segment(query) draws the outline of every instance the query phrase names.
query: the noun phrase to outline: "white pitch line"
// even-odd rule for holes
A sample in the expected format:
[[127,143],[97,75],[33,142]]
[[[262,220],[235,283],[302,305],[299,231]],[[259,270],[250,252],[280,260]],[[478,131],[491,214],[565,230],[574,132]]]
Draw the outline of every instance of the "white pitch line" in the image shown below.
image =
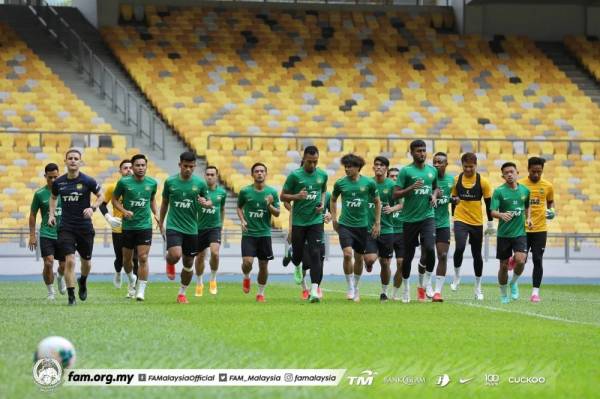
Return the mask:
[[[518,311],[514,310],[483,305],[461,301],[451,302],[452,303],[490,310],[495,311],[518,314],[545,319],[547,320],[558,321],[574,324],[587,325],[595,327],[600,327],[600,324],[591,322],[580,321],[563,318],[555,316],[544,315],[526,311]],[[346,293],[346,291],[339,290],[323,289],[323,291],[335,293]],[[372,294],[361,294],[361,296],[365,296],[374,297],[378,298],[380,295]]]

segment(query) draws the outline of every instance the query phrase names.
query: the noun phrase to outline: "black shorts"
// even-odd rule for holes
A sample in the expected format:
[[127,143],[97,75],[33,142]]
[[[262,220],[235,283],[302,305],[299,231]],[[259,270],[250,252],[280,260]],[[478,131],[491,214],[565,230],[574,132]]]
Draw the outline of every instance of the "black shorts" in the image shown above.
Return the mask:
[[198,231],[198,251],[201,252],[210,246],[211,243],[216,243],[221,244],[221,227],[217,227],[215,228],[203,229]]
[[79,253],[80,257],[86,260],[90,260],[92,256],[95,232],[93,231],[74,232],[69,230],[59,229],[58,238],[58,245],[64,256],[75,254],[75,252]]
[[396,259],[397,258],[404,258],[404,242],[403,233],[395,233],[394,236],[394,246],[393,246]]
[[270,260],[274,259],[272,248],[271,236],[259,237],[243,236],[241,243],[242,257],[255,257],[261,260]]
[[436,243],[446,243],[450,244],[450,229],[449,227],[446,227],[442,228],[437,228],[436,231]]
[[516,252],[527,253],[527,238],[528,237],[524,236],[510,238],[506,237],[497,237],[497,254],[496,258],[500,260],[504,260],[508,259]]
[[546,246],[547,238],[547,232],[533,232],[527,233],[527,252],[531,251],[534,256],[539,255],[543,255]]
[[466,246],[468,238],[468,243],[478,251],[480,251],[483,242],[483,238],[484,234],[483,225],[472,225],[459,221],[454,221],[454,229],[455,241],[456,247],[461,248],[463,251]]
[[435,233],[436,231],[434,218],[428,218],[418,222],[404,222],[404,240],[405,250],[410,246],[415,249],[419,244],[422,246],[422,250],[430,249],[434,249],[435,243]]
[[198,238],[197,234],[192,235],[188,234],[185,234],[175,230],[167,229],[166,231],[167,245],[167,249],[174,247],[182,247],[182,254],[187,257],[193,257],[197,255],[198,251],[197,244],[198,246]]
[[396,236],[396,234],[384,234],[375,239],[369,234],[367,238],[365,254],[378,254],[378,256],[385,259],[389,259],[393,257],[394,253],[394,247]]
[[[303,270],[307,270],[311,268],[311,265],[310,254],[308,250],[303,251],[302,268]],[[321,264],[324,262],[326,249],[325,247],[325,243],[322,241],[320,244],[320,260]]]
[[338,227],[338,232],[340,245],[342,249],[347,247],[351,247],[356,252],[360,254],[364,254],[365,253],[368,231],[366,227],[348,227],[340,224]]
[[123,248],[132,249],[137,248],[137,246],[150,246],[152,242],[152,236],[153,234],[152,229],[144,229],[140,230],[123,230],[122,243]]
[[55,260],[62,261],[66,260],[58,244],[58,241],[59,240],[45,237],[40,237],[39,245],[42,257],[53,256]]

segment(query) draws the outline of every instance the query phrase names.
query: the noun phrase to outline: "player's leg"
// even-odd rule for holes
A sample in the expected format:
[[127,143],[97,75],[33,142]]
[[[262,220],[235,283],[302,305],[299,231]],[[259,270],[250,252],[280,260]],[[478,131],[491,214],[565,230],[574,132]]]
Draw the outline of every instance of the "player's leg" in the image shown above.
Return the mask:
[[422,282],[418,288],[418,301],[426,301],[426,291],[425,287],[429,286],[431,282],[431,277],[435,267],[435,221],[432,217],[421,221],[420,231],[419,233],[420,237],[421,251],[424,255],[425,264],[426,268]]
[[292,234],[293,226],[290,226],[288,232],[284,241],[284,256],[282,259],[282,265],[286,268],[291,261],[292,257],[292,244],[291,246],[292,238]]
[[436,230],[436,244],[437,262],[435,288],[432,300],[435,302],[443,302],[442,291],[447,270],[447,260],[450,243],[450,228],[442,228]]
[[[210,242],[210,258],[209,263],[211,271],[209,283],[209,291],[212,295],[216,295],[218,291],[217,284],[217,274],[219,266],[220,260],[220,237],[218,242]],[[220,236],[220,229],[219,234]]]
[[496,257],[499,261],[498,281],[500,290],[500,299],[502,304],[506,304],[510,302],[508,295],[508,261],[512,254],[512,250],[511,243],[509,238],[501,237],[497,237],[497,253]]
[[547,238],[547,232],[527,233],[528,247],[531,249],[533,261],[533,274],[532,272],[533,286],[531,300],[533,302],[540,302],[540,296],[539,291],[543,276],[543,259]]
[[319,286],[322,280],[323,274],[323,265],[321,261],[321,251],[323,243],[324,230],[322,222],[319,224],[315,224],[307,227],[305,251],[308,253],[310,261],[310,275],[311,279],[310,302],[320,302],[319,290]]
[[67,291],[64,275],[65,271],[65,258],[59,245],[57,239],[51,239],[50,243],[54,260],[58,261],[58,266],[56,276],[56,280],[58,289],[61,295],[64,295]]
[[527,245],[526,236],[522,236],[515,238],[511,239],[513,254],[513,258],[515,262],[515,265],[510,283],[511,297],[512,300],[516,300],[520,298],[518,284],[517,280],[521,275],[523,273],[527,255],[526,250]]
[[205,269],[205,263],[206,253],[208,252],[206,248],[202,249],[199,249],[198,255],[196,256],[195,261],[196,282],[195,295],[197,297],[203,296],[203,286],[204,288],[203,280],[203,276]]
[[469,226],[469,239],[473,261],[475,278],[474,295],[475,299],[480,300],[484,299],[481,283],[482,283],[483,261],[482,253],[483,241],[483,226]]
[[410,285],[409,281],[411,269],[411,264],[415,254],[416,247],[416,243],[418,236],[420,223],[410,223],[406,222],[404,225],[404,256],[402,266],[402,280],[403,285],[402,296],[402,302],[406,303],[410,302]]
[[181,286],[178,293],[177,302],[180,303],[188,303],[186,295],[186,291],[193,278],[194,270],[194,259],[198,252],[198,241],[197,234],[189,235],[191,234],[181,234],[182,238],[182,244],[181,249],[183,266],[180,277]]
[[302,281],[302,270],[301,265],[303,258],[305,250],[305,245],[308,239],[310,226],[296,226],[292,228],[292,236],[291,240],[292,250],[292,262],[295,266],[294,273],[294,279],[295,283],[300,285]]
[[66,286],[67,286],[68,300],[68,305],[75,305],[76,302],[75,297],[75,284],[76,280],[75,271],[75,260],[76,242],[75,235],[69,231],[59,230],[58,237],[58,245],[65,258],[65,265],[64,274]]
[[136,285],[138,277],[133,273],[133,257],[135,245],[135,232],[131,230],[123,230],[123,232],[120,239],[121,241],[120,247],[122,248],[122,254],[121,258],[122,260],[123,268],[128,279],[127,298],[134,298],[136,290]]
[[53,255],[48,255],[43,257],[43,279],[48,291],[47,296],[47,300],[55,300],[54,281],[54,275],[53,271],[54,257]]
[[378,258],[378,246],[377,239],[375,239],[369,234],[367,237],[365,248],[364,262],[366,271],[369,273],[371,273],[374,264]]
[[[308,251],[303,252],[302,266],[302,270],[301,291],[301,296],[303,300],[308,300],[310,295],[310,291],[306,279],[306,272],[312,268],[310,255]],[[304,247],[307,248],[307,246]]]
[[147,286],[148,277],[149,273],[149,265],[148,261],[149,253],[151,246],[149,245],[137,245],[138,255],[138,260],[139,262],[137,280],[137,284],[135,296],[138,301],[143,301],[145,298],[145,290]]
[[183,234],[177,231],[173,230],[167,230],[166,233],[167,244],[166,265],[166,272],[167,276],[170,280],[174,280],[176,271],[174,266],[178,263],[182,256],[182,252]]
[[243,282],[242,287],[244,293],[250,293],[251,283],[250,274],[252,270],[254,259],[257,255],[257,237],[243,236],[241,241],[242,263],[241,267],[243,275]]
[[402,281],[402,267],[404,252],[404,244],[403,233],[395,233],[394,251],[396,259],[396,271],[394,275],[393,282],[393,291],[392,298],[395,300],[400,300],[399,293]]
[[454,276],[453,281],[451,284],[451,290],[455,292],[458,288],[460,283],[460,269],[462,265],[464,250],[465,252],[468,236],[468,227],[465,223],[458,221],[454,221],[455,248],[453,256],[454,272]]
[[198,231],[198,253],[195,259],[196,285],[195,292],[195,296],[199,297],[203,296],[203,287],[204,289],[203,277],[205,269],[205,265],[207,249],[210,245],[209,240],[209,230],[204,229]]
[[364,265],[364,249],[362,250],[353,249],[353,269],[354,275],[353,273],[354,287],[354,295],[353,300],[356,302],[360,302],[360,298],[359,287],[360,277],[362,276]]
[[123,237],[122,239],[123,233],[118,233],[112,232],[112,243],[115,256],[114,263],[113,261],[115,272],[113,279],[113,283],[116,288],[121,288],[122,283],[121,278],[121,272],[124,266],[123,249],[122,243]]
[[79,253],[81,264],[81,271],[80,276],[77,280],[78,284],[78,295],[81,301],[85,301],[87,298],[87,278],[91,270],[91,261],[93,249],[94,237],[95,236],[94,231],[86,234],[78,234],[76,240],[77,252]]
[[339,241],[343,254],[343,269],[347,284],[347,299],[352,300],[354,297],[354,280],[353,276],[354,270],[353,254],[352,245],[352,237],[348,228],[342,225],[339,225],[338,230]]
[[138,276],[138,257],[137,248],[134,249],[133,258],[133,271],[134,275]]
[[388,301],[388,289],[391,277],[390,263],[394,253],[393,244],[394,246],[394,234],[386,234],[380,236],[377,242],[378,243],[379,263],[381,268],[380,273],[381,288],[380,301]]
[[259,237],[257,241],[257,255],[259,267],[259,272],[257,278],[258,288],[258,292],[256,298],[256,302],[265,302],[265,290],[268,278],[268,265],[269,261],[273,259],[273,255],[271,237]]

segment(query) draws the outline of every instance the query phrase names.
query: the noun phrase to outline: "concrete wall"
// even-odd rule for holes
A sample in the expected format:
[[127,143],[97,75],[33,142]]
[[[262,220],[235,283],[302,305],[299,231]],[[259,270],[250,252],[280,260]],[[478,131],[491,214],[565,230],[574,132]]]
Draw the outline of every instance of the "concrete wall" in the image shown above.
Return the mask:
[[499,34],[507,34],[526,35],[536,40],[557,41],[561,40],[567,35],[582,35],[588,33],[596,35],[600,33],[600,7],[587,7],[577,4],[473,4],[466,7],[464,32],[488,35]]
[[[98,27],[109,26],[113,26],[118,23],[119,11],[119,4],[124,2],[137,5],[156,5],[187,6],[192,5],[197,6],[242,7],[256,7],[288,9],[310,9],[365,10],[395,10],[399,7],[409,12],[428,12],[433,9],[439,10],[439,6],[394,6],[370,5],[318,4],[270,3],[266,4],[261,2],[229,2],[186,0],[97,0],[98,22]],[[433,4],[440,2],[445,5],[447,0],[436,0]]]
[[462,34],[464,33],[465,14],[465,0],[452,0],[451,6],[452,6],[455,18],[456,26],[457,31]]
[[96,0],[72,0],[72,6],[78,8],[81,12],[86,18],[93,26],[98,27],[98,15],[97,4]]

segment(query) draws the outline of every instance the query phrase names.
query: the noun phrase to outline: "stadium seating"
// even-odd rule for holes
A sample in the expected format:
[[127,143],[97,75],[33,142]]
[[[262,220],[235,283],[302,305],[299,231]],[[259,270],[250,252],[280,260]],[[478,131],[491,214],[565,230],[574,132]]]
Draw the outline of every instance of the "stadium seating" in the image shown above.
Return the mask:
[[[99,136],[113,133],[113,129],[68,89],[64,84],[7,26],[0,24],[0,120],[0,218],[3,228],[26,228],[31,199],[35,190],[44,185],[43,170],[46,163],[55,162],[63,169],[65,151],[72,146],[85,143],[76,141],[81,136],[66,134],[39,134],[34,131],[90,132],[92,144],[83,148],[83,172],[95,177],[102,183],[117,181],[119,161],[139,151],[135,148],[128,147],[124,136],[110,135],[112,147],[99,147]],[[150,173],[162,181],[167,177],[165,172],[150,164]],[[95,225],[102,228],[106,224],[99,213],[95,215]],[[24,130],[31,133],[17,133]]]
[[[479,149],[482,170],[489,173],[494,185],[500,184],[499,165],[506,160],[516,160],[525,174],[527,155],[542,155],[550,159],[546,173],[556,183],[558,211],[569,211],[569,218],[560,218],[551,224],[554,231],[600,231],[587,215],[596,214],[600,191],[587,179],[597,169],[593,162],[600,154],[597,144],[541,141],[525,145],[517,139],[597,139],[600,111],[528,38],[501,35],[490,40],[476,35],[461,36],[436,30],[441,19],[426,12],[412,15],[402,12],[266,10],[259,8],[190,8],[163,10],[154,22],[147,26],[129,25],[105,28],[102,33],[118,59],[169,124],[208,161],[220,167],[227,185],[236,191],[249,182],[248,167],[257,159],[269,164],[271,184],[279,188],[288,172],[299,165],[299,149],[312,142],[322,148],[321,161],[333,180],[343,174],[338,161],[343,152],[356,151],[369,159],[381,153],[391,156],[394,164],[407,164],[408,142],[415,137],[428,137],[436,141],[438,150],[446,150],[452,161],[451,172],[459,171],[456,162],[461,152]],[[364,140],[337,140],[347,136],[360,137]],[[285,227],[287,219],[283,216],[276,223]],[[496,142],[476,141],[496,138]]]

